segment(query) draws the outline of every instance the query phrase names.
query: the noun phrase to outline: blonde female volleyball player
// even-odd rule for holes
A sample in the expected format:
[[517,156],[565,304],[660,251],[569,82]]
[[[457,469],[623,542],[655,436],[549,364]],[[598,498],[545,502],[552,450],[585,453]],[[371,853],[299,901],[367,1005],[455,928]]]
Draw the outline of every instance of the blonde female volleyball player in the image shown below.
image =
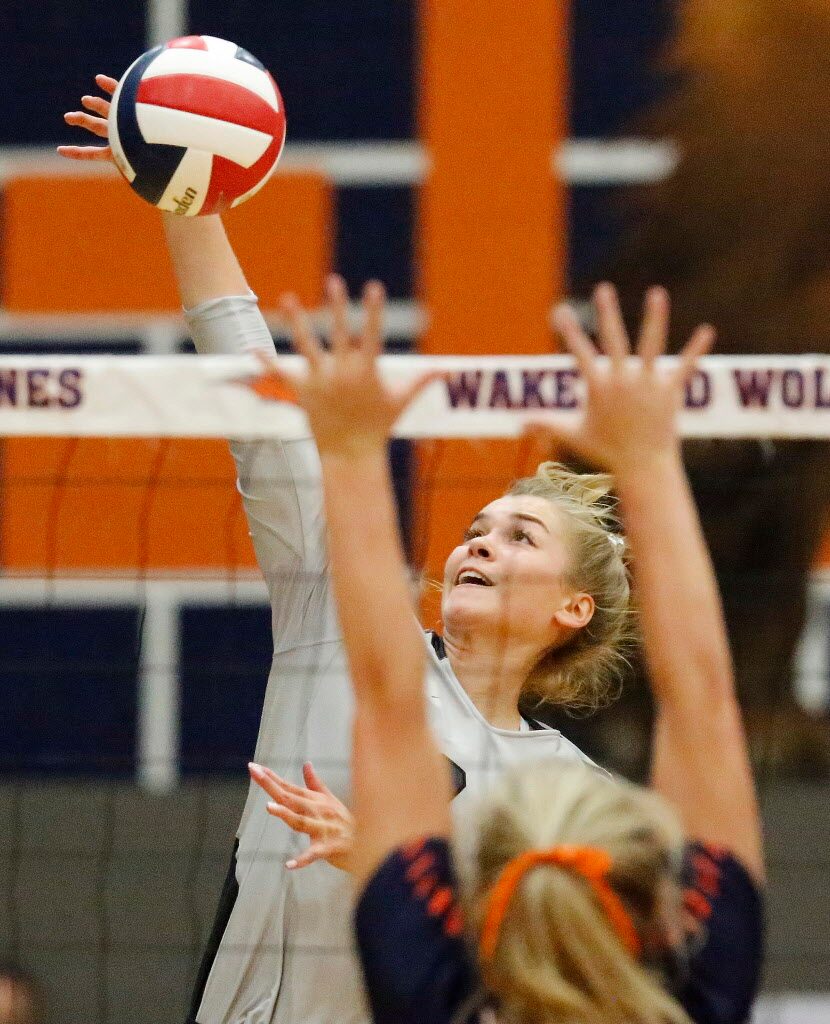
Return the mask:
[[[444,637],[426,634],[426,688],[442,751],[452,764],[459,810],[482,785],[490,772],[510,763],[544,757],[583,762],[586,758],[558,732],[521,718],[517,701],[525,694],[589,704],[598,700],[619,657],[619,645],[628,632],[628,582],[620,545],[613,543],[603,494],[608,482],[548,468],[481,510],[467,538],[448,558],[443,600]],[[191,1017],[200,1024],[356,1024],[368,1016],[350,928],[348,875],[323,860],[293,874],[282,865],[302,855],[301,840],[264,813],[267,796],[252,784],[237,835],[238,840],[196,988]],[[297,784],[301,765],[309,760],[322,766],[336,798],[347,798],[352,698],[341,634],[330,587],[319,460],[313,441],[231,443],[250,530],[272,604],[274,650],[255,758]],[[163,222],[190,329],[199,352],[274,351],[272,339],[217,218],[184,219],[169,214]],[[87,110],[66,114],[66,120],[106,139],[108,100],[89,96],[82,100]],[[327,288],[335,322],[333,344],[341,343],[345,327],[346,296],[342,281],[334,277]],[[379,346],[382,296],[372,287],[367,294],[367,337]],[[109,148],[61,147],[69,158],[108,160]],[[389,658],[397,657],[398,637],[383,636]],[[115,80],[99,75],[98,86],[111,95]]]
[[[411,621],[405,567],[397,533],[384,441],[392,424],[424,380],[400,395],[383,386],[374,365],[378,349],[374,329],[357,340],[337,331],[331,355],[321,350],[294,303],[290,304],[296,348],[308,359],[308,375],[289,379],[308,413],[321,454],[333,583],[356,699],[352,782],[357,829],[351,863],[362,890],[356,913],[357,937],[376,1024],[442,1024],[492,1021],[558,1024],[737,1024],[747,1019],[758,981],[762,942],[762,856],[760,827],[717,589],[681,463],[674,423],[684,384],[713,338],[711,329],[699,328],[672,371],[655,364],[666,342],[669,301],[662,290],[651,291],[636,360],[632,360],[614,292],[605,285],[597,293],[601,346],[608,358],[602,362],[571,311],[559,311],[559,326],[588,384],[588,409],[576,431],[550,430],[556,439],[614,473],[633,554],[657,716],[652,793],[611,781],[577,763],[541,762],[511,768],[481,803],[474,840],[458,865],[465,882],[466,939],[449,845],[451,778],[432,733],[423,687],[426,659],[422,640]],[[477,527],[466,557],[471,571],[489,572],[489,547],[501,543],[499,519],[488,517]],[[272,780],[255,765],[253,773],[267,791],[279,793]],[[566,533],[569,521],[561,515],[547,525]],[[688,872],[685,919],[681,899],[683,868]]]

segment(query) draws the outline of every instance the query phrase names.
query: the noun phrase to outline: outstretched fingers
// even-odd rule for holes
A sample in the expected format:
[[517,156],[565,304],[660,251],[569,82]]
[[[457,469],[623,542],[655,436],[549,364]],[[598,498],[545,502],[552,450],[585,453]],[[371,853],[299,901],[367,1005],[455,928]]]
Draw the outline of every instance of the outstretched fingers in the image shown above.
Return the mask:
[[80,127],[88,131],[98,137],[108,139],[108,124],[106,120],[100,117],[94,116],[81,111],[73,111],[64,114],[64,119],[66,123],[73,127]]
[[342,852],[342,843],[332,840],[321,840],[319,841],[312,841],[305,851],[286,862],[286,868],[290,870],[300,869],[321,860],[326,860],[334,854]]
[[569,352],[574,356],[581,374],[586,379],[593,373],[597,354],[596,348],[582,327],[579,319],[575,311],[570,305],[563,303],[558,306],[554,314],[554,325]]
[[276,803],[299,815],[305,816],[308,820],[317,822],[320,828],[324,827],[322,822],[331,820],[331,810],[323,804],[318,794],[297,793],[282,785],[277,783],[272,786],[272,795]]
[[332,792],[316,772],[311,762],[303,763],[302,772],[305,783],[308,789],[322,794],[329,797],[333,797]]
[[266,805],[266,809],[269,814],[280,819],[294,831],[303,833],[315,838],[319,838],[329,835],[332,827],[326,822],[315,816],[304,814],[294,810],[284,802],[271,801]]
[[618,368],[630,354],[630,346],[616,290],[612,284],[600,283],[594,291],[594,301],[597,317],[597,335],[600,348]]
[[381,353],[383,348],[383,319],[385,307],[386,295],[384,286],[378,281],[372,280],[365,285],[363,291],[364,324],[362,338],[363,342],[362,349],[367,358],[372,359]]
[[[64,114],[64,121],[72,127],[79,127],[102,139],[108,139],[108,117],[111,105],[109,100],[99,96],[85,95],[81,99],[82,105],[93,114],[82,111],[72,111]],[[67,145],[56,147],[60,155],[69,159],[84,161],[98,161],[105,162],[112,161],[112,152],[110,146],[96,147]],[[107,75],[97,74],[94,79],[101,90],[111,96],[117,88],[117,80]]]
[[670,302],[668,293],[663,287],[654,287],[647,291],[644,302],[644,310],[637,350],[644,366],[648,369],[652,368],[657,358],[665,352],[669,328],[670,314]]
[[83,95],[81,101],[83,107],[106,119],[109,115],[111,105],[110,101],[99,96],[89,95]]
[[110,76],[102,74],[96,74],[95,77],[96,84],[104,91],[111,95],[115,92],[118,84],[118,81]]
[[711,325],[705,324],[697,327],[679,355],[679,363],[676,373],[676,379],[679,384],[685,384],[691,377],[695,370],[700,359],[712,349],[716,338],[716,331]]
[[261,773],[264,781],[260,783],[270,794],[276,796],[277,792],[282,792],[286,791],[296,796],[308,798],[308,789],[297,785],[280,776],[273,770],[265,766],[250,764],[249,768],[253,777],[259,781],[258,777],[254,774],[254,766]]
[[348,312],[349,308],[348,291],[344,280],[340,275],[332,274],[326,279],[325,291],[332,319],[330,337],[331,351],[337,354],[348,350],[350,346],[350,336]]
[[322,361],[323,352],[320,342],[313,332],[310,321],[297,296],[291,292],[282,296],[280,300],[280,309],[289,326],[294,347],[298,353],[305,357],[312,369],[319,369]]
[[[57,147],[57,152],[63,157],[74,160],[108,162],[112,161],[112,151],[110,146],[87,146],[63,145]],[[64,114],[64,120],[69,126],[82,128],[99,138],[108,140],[108,121],[103,117],[94,116],[83,111],[72,111]],[[84,104],[92,97],[83,97]]]
[[109,162],[112,158],[112,152],[109,146],[103,147],[99,146],[85,147],[64,145],[57,147],[57,152],[62,156],[66,158],[75,160]]

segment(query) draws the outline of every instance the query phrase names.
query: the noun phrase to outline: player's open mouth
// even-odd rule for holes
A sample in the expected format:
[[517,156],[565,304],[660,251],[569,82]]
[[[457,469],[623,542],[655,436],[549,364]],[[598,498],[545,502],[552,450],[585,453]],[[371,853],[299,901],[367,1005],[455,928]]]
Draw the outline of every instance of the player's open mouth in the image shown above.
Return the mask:
[[489,587],[494,585],[492,581],[483,574],[476,570],[467,568],[461,570],[456,578],[455,586],[467,585]]

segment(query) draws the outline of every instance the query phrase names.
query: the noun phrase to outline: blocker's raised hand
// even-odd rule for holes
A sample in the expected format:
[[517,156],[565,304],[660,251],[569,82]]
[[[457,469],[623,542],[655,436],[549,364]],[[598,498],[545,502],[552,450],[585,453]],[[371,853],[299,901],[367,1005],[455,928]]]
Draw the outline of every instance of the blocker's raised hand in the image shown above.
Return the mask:
[[556,326],[568,350],[574,355],[587,388],[587,405],[579,425],[569,428],[554,416],[535,416],[527,421],[530,429],[539,430],[592,463],[619,473],[649,457],[677,449],[676,416],[682,405],[684,389],[699,360],[710,349],[716,333],[708,324],[697,328],[679,356],[678,364],[670,368],[657,360],[665,352],[669,326],[669,296],[662,287],[648,290],[636,353],[632,353],[615,288],[604,283],[595,290],[598,349],[583,330],[574,310],[565,304],[556,311]]
[[[108,117],[111,101],[100,96],[86,95],[81,98],[81,103],[90,113],[83,111],[71,111],[64,114],[64,121],[71,126],[83,128],[98,138],[108,140]],[[57,150],[59,154],[69,159],[87,161],[115,162],[108,142],[103,146],[58,146]],[[97,86],[109,96],[113,95],[117,86],[117,80],[101,73],[95,76]]]
[[348,323],[348,295],[343,278],[333,274],[326,282],[326,292],[332,323],[328,351],[314,334],[306,314],[295,295],[286,295],[280,304],[290,327],[294,348],[307,359],[307,374],[295,376],[275,362],[268,369],[277,379],[291,387],[308,416],[320,453],[358,456],[384,445],[393,425],[410,401],[440,374],[436,372],[426,373],[413,382],[400,387],[387,385],[378,374],[377,358],[382,350],[382,325],[385,297],[383,286],[378,282],[368,282],[363,291],[363,328],[359,334],[351,334]]

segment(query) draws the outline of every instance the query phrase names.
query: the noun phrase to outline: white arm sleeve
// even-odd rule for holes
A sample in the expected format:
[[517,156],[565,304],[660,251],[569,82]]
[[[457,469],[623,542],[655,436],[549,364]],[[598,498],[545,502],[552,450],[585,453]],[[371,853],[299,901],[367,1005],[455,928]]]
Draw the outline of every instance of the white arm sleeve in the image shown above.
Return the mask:
[[[265,578],[271,598],[275,651],[337,638],[338,632],[329,588],[320,462],[314,441],[310,438],[283,442],[278,440],[230,441],[230,447],[237,466],[238,481],[259,566]],[[210,300],[184,313],[199,354],[230,354],[262,349],[274,351],[273,340],[255,299],[253,294]]]
[[197,352],[201,355],[232,354],[245,353],[260,349],[274,353],[274,345],[272,336],[258,306],[257,298],[252,291],[245,295],[212,299],[184,312]]

